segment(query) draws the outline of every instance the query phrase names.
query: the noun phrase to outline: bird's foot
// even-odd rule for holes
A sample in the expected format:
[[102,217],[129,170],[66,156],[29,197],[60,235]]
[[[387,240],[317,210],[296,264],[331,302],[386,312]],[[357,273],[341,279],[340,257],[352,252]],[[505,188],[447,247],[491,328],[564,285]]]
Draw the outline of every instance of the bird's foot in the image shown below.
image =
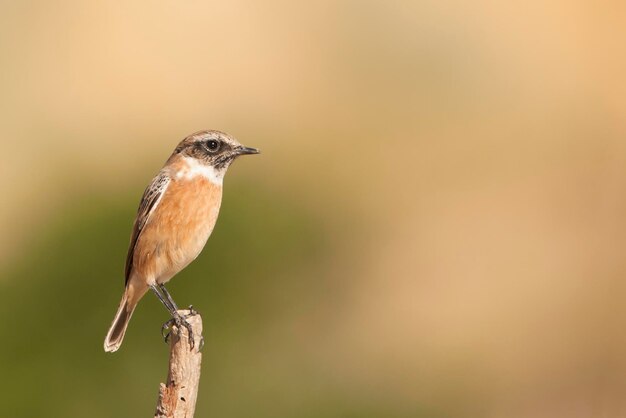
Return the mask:
[[[196,310],[194,309],[192,305],[189,305],[188,309],[190,314],[184,315],[184,319],[186,319],[196,315],[197,315],[201,314]],[[198,347],[198,351],[201,351],[204,346],[204,338],[201,334],[200,339],[199,345]]]
[[[184,317],[178,314],[176,314],[162,325],[161,330],[161,334],[163,337],[165,342],[167,343],[171,334],[171,327],[175,326],[180,329],[182,327],[186,328],[188,332],[188,338],[190,349],[194,349],[195,343],[193,332],[191,325],[187,322],[185,318],[193,315],[191,314]],[[201,346],[204,344],[201,340]]]

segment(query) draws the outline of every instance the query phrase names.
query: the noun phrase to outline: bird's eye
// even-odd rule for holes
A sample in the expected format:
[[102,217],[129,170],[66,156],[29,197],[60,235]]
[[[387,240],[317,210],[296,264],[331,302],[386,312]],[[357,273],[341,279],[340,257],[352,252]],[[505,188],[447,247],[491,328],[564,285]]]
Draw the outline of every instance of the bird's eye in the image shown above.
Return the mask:
[[209,151],[214,152],[218,150],[219,146],[219,142],[215,140],[209,140],[207,143],[207,147]]

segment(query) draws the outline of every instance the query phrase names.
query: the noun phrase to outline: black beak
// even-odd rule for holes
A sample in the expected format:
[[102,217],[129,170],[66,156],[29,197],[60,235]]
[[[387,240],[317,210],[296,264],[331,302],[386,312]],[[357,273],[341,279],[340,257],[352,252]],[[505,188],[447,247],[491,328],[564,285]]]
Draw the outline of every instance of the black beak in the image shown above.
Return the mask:
[[235,153],[238,155],[255,154],[259,154],[260,152],[261,151],[255,148],[245,147],[240,147],[235,150]]

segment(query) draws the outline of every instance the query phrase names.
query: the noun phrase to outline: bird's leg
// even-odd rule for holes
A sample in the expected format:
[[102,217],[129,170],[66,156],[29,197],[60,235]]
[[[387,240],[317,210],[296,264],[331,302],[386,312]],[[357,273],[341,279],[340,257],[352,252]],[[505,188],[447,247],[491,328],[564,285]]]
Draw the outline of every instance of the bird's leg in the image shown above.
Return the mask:
[[164,337],[165,341],[168,342],[169,334],[164,335],[164,331],[175,325],[180,328],[181,326],[186,328],[188,332],[188,337],[190,348],[194,348],[194,338],[191,325],[178,313],[178,309],[175,303],[163,285],[160,283],[159,288],[167,295],[164,297],[156,286],[150,286],[151,290],[155,293],[161,302],[168,310],[171,314],[172,318],[164,323],[161,329],[161,333]]
[[[169,302],[170,306],[173,306],[178,312],[178,308],[176,304],[171,296],[165,287],[163,283],[158,285],[160,289],[160,290],[167,300]],[[182,318],[186,319],[199,313],[194,309],[192,305],[189,305],[188,309],[190,313],[186,315]]]
[[158,285],[161,291],[172,307],[173,307],[177,312],[178,308],[176,304],[171,296],[165,287],[164,284],[160,284]]
[[[176,310],[176,306],[170,304],[169,300],[166,300],[157,287],[151,284],[150,288],[155,294],[161,302],[168,310],[173,317],[177,314]],[[174,319],[172,318],[163,324],[161,329],[161,333],[166,343],[169,337],[169,331],[166,335],[164,332],[173,325]]]
[[[167,290],[164,284],[158,284],[159,287],[162,293],[165,297],[171,306],[177,311],[178,311],[177,305],[170,294]],[[190,317],[197,314],[198,312],[194,310],[191,304],[188,309],[190,314],[182,316],[182,319],[185,320]],[[190,343],[193,349],[194,342],[192,337],[192,339],[190,339]],[[192,334],[191,329],[186,326],[191,336]],[[204,344],[201,342],[201,346]]]
[[177,306],[174,304],[169,303],[174,301],[169,300],[172,298],[170,298],[166,299],[155,285],[151,285],[150,288],[153,291],[160,301],[168,310],[173,316],[176,311],[177,311]]

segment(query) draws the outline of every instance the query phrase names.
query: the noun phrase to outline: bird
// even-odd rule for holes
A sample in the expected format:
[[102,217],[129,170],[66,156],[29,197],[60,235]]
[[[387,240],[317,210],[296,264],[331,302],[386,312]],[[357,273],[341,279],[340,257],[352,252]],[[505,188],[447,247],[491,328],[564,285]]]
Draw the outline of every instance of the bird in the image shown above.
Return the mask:
[[[219,212],[222,198],[223,180],[229,166],[238,156],[261,153],[258,149],[243,146],[232,136],[216,130],[203,130],[185,137],[177,146],[162,168],[152,180],[143,193],[133,227],[125,265],[125,289],[118,309],[104,340],[104,352],[115,352],[120,348],[129,322],[138,303],[149,290],[153,291],[173,317],[164,324],[162,330],[172,324],[188,328],[191,348],[194,343],[191,327],[184,317],[178,313],[178,307],[165,287],[166,283],[188,265],[200,254],[215,226]],[[190,308],[190,315],[196,313]]]

